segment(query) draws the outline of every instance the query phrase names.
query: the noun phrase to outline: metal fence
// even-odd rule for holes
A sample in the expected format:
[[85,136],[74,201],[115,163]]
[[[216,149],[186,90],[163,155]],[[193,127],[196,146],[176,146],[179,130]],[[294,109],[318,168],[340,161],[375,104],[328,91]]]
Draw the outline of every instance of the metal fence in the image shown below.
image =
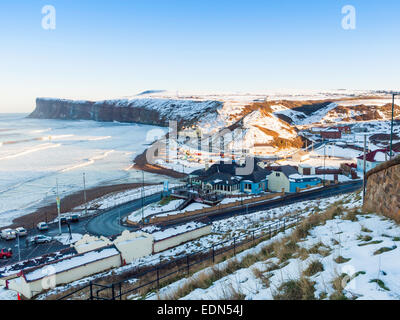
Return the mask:
[[[271,239],[274,235],[298,224],[304,218],[298,214],[296,215],[278,220],[260,228],[254,229],[239,236],[214,244],[210,247],[194,252],[167,262],[159,263],[155,266],[141,268],[145,269],[124,280],[107,285],[100,284],[93,281],[82,287],[59,298],[61,300],[71,298],[80,292],[85,292],[89,290],[89,296],[88,300],[122,300],[123,297],[136,294],[142,289],[147,287],[147,292],[156,289],[160,289],[162,281],[169,278],[174,275],[178,275],[183,274],[190,275],[190,271],[195,266],[207,261],[213,264],[216,262],[216,258],[232,250],[235,257],[241,248],[247,245],[256,246],[256,241],[264,238]],[[145,278],[152,278],[139,285],[124,290],[123,287],[134,279],[138,281]]]

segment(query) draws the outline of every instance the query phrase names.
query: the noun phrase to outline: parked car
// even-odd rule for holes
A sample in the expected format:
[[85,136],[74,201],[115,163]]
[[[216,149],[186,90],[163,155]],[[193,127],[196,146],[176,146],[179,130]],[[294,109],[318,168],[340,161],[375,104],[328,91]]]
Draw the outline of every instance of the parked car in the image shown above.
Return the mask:
[[7,259],[12,257],[12,250],[11,248],[7,249],[6,248],[2,248],[0,252],[0,259]]
[[41,235],[37,235],[33,237],[28,240],[32,243],[39,244],[45,243],[49,243],[49,242],[53,241],[53,238],[47,236]]
[[15,229],[16,232],[18,236],[23,237],[21,236],[25,236],[27,235],[27,231],[26,229],[22,227],[19,227]]
[[60,220],[61,224],[67,224],[67,218],[65,217],[61,217]]
[[78,222],[79,220],[79,215],[75,214],[73,215],[71,215],[70,220],[72,222]]
[[47,223],[43,222],[39,222],[37,225],[37,229],[40,231],[44,231],[48,230],[48,226]]
[[16,231],[12,229],[8,228],[7,229],[3,229],[1,232],[1,238],[7,240],[11,240],[16,238]]

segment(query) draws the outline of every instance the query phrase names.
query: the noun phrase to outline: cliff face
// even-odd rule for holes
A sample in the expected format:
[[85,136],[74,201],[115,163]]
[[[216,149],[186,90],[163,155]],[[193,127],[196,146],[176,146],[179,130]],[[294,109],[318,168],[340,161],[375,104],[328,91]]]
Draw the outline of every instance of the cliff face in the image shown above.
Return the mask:
[[390,161],[384,163],[369,171],[366,176],[368,180],[367,181],[365,200],[363,207],[365,211],[377,212],[385,215],[399,222],[400,222],[400,156]]
[[178,121],[178,127],[191,125],[206,115],[217,114],[218,109],[222,107],[222,102],[216,101],[173,100],[165,99],[145,99],[123,100],[108,100],[96,102],[88,101],[78,101],[58,99],[40,98],[36,98],[36,109],[28,116],[32,118],[47,119],[82,120],[109,121],[114,121],[132,123],[138,123],[162,126],[168,126],[170,120]]

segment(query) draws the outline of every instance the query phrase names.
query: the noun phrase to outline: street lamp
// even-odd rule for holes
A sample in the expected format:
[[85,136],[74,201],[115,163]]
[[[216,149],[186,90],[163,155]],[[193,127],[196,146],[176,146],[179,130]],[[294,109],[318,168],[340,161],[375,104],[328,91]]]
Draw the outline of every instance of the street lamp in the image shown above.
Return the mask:
[[391,127],[390,144],[390,152],[389,156],[391,160],[393,155],[392,149],[393,141],[393,136],[394,118],[394,103],[395,97],[396,95],[400,95],[400,93],[392,93],[392,110]]

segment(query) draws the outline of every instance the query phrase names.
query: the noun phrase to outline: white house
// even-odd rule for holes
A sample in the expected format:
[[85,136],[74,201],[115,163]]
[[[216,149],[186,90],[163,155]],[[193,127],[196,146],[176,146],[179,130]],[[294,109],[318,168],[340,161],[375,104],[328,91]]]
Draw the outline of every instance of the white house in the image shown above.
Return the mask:
[[[376,150],[366,154],[366,172],[374,168],[380,164],[389,160],[389,152],[385,149],[379,149],[377,150]],[[362,172],[363,172],[364,160],[363,161],[364,157],[362,154],[361,156],[357,157],[357,171]]]
[[282,192],[283,189],[286,192],[290,192],[290,185],[289,176],[293,174],[297,174],[299,172],[298,171],[295,167],[291,166],[282,166],[280,167],[272,168],[272,172],[268,177],[268,188],[270,191],[277,192]]

